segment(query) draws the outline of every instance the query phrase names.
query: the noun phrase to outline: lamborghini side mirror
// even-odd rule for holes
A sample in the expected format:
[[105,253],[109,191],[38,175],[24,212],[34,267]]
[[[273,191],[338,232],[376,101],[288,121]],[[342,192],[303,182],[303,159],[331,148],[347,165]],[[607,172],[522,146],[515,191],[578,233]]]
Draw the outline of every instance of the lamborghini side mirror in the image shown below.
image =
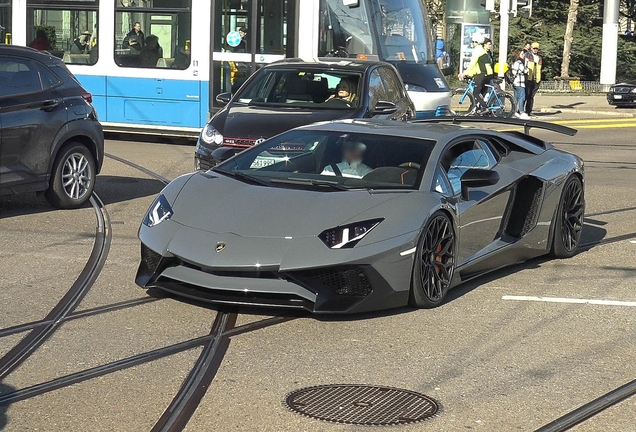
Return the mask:
[[462,199],[467,200],[469,199],[468,189],[488,186],[496,184],[500,178],[498,173],[492,170],[478,169],[471,168],[464,172],[461,178],[461,195]]

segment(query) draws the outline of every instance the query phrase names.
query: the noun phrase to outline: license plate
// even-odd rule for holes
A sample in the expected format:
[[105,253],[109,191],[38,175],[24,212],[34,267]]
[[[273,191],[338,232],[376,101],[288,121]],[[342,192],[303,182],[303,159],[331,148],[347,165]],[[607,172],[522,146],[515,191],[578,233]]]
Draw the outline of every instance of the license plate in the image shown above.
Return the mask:
[[622,99],[622,95],[614,95],[614,97],[613,95],[614,99]]
[[274,164],[275,163],[275,159],[257,159],[251,164],[250,168],[252,169],[256,169],[266,167]]

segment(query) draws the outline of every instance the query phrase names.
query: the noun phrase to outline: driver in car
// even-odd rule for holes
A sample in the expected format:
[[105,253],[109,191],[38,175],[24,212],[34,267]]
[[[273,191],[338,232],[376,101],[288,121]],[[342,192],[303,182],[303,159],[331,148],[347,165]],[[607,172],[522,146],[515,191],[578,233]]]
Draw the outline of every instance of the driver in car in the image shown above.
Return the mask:
[[325,102],[334,99],[338,99],[346,102],[350,105],[356,97],[355,90],[357,86],[352,78],[342,78],[336,88],[335,94],[330,96]]
[[322,171],[321,175],[346,177],[351,178],[361,178],[373,170],[362,162],[363,156],[367,146],[363,142],[349,140],[344,142],[342,146],[343,154],[343,161],[339,163],[329,165]]

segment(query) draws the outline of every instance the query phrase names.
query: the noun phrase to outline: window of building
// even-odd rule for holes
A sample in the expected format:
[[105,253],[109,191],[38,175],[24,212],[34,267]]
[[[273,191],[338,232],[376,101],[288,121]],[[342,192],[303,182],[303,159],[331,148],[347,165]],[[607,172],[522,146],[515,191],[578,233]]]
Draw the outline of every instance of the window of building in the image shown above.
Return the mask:
[[47,51],[60,58],[68,64],[92,65],[97,63],[98,57],[98,0],[83,0],[74,2],[49,0],[27,0],[27,34],[28,46],[43,51]]
[[8,44],[12,43],[12,33],[11,29],[12,23],[12,13],[11,0],[0,0],[0,43]]
[[114,0],[116,12],[115,19],[115,61],[120,67],[186,69],[190,66],[191,34],[191,0]]

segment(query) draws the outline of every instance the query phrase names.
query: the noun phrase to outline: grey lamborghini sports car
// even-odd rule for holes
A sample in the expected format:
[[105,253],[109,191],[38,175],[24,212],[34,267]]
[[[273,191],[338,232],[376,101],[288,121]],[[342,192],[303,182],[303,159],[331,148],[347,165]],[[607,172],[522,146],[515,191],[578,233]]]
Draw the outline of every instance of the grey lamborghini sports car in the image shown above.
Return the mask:
[[[185,175],[171,181],[152,204],[140,227],[141,261],[135,281],[142,287],[155,287],[178,295],[217,303],[296,308],[319,313],[350,313],[408,305],[431,308],[440,304],[451,287],[495,269],[547,253],[560,258],[573,256],[580,241],[584,211],[584,176],[582,159],[522,132],[500,132],[433,121],[422,123],[402,123],[379,120],[351,120],[313,124],[283,133],[230,158],[213,169]],[[530,121],[508,120],[504,123],[546,128],[569,134],[577,132],[566,127]]]

